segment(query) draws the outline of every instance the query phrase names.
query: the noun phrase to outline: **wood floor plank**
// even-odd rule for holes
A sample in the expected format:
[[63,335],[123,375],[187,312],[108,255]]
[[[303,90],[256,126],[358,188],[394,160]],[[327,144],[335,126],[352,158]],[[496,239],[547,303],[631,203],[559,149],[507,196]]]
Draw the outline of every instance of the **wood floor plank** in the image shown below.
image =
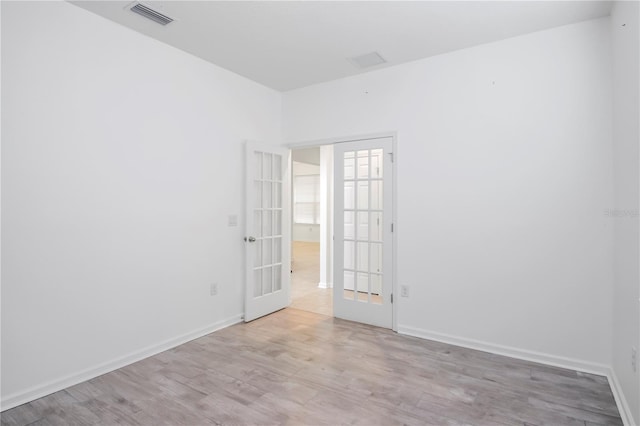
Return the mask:
[[375,425],[569,425],[573,426],[622,424],[607,378],[395,334],[391,331],[294,309],[286,309],[250,323],[232,326],[131,365],[2,413],[0,417],[2,426],[47,425],[173,425],[242,424]]

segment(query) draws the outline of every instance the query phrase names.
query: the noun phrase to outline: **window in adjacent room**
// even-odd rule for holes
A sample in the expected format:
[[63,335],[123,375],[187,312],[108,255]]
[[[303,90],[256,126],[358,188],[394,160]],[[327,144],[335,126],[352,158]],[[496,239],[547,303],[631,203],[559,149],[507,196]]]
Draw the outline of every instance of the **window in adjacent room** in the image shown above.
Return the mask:
[[320,178],[319,174],[312,174],[310,175],[302,175],[294,176],[294,223],[301,224],[319,224],[320,216]]

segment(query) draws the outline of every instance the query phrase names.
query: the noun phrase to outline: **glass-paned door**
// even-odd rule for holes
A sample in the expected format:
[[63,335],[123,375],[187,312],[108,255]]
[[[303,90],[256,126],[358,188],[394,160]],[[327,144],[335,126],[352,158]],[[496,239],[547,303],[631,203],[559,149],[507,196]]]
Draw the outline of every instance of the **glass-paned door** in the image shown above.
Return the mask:
[[279,148],[247,143],[246,148],[246,190],[245,201],[246,205],[245,262],[246,266],[245,289],[245,321],[250,321],[288,306],[290,299],[290,274],[289,233],[290,226],[289,175],[289,150]]
[[334,145],[335,186],[334,217],[335,222],[334,241],[334,316],[388,328],[392,327],[392,238],[392,138],[380,138],[341,143]]

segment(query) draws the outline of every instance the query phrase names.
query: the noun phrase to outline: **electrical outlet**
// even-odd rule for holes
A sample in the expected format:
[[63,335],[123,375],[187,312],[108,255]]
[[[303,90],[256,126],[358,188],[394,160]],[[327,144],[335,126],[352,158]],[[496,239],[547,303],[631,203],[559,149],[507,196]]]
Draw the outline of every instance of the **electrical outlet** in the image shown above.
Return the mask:
[[637,349],[634,347],[632,347],[631,350],[631,365],[634,372],[638,371],[637,370]]
[[213,296],[217,295],[218,293],[218,283],[212,283],[210,286],[210,295]]
[[401,288],[401,296],[404,297],[409,297],[409,286],[407,285],[402,285]]

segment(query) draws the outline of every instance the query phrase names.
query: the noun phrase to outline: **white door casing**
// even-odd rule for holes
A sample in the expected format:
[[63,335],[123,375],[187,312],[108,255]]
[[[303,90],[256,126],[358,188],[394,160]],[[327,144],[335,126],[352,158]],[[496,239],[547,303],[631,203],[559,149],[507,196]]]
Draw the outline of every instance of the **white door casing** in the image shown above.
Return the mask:
[[393,211],[393,163],[392,158],[393,138],[385,137],[334,144],[334,197],[334,316],[341,318],[388,328],[392,328],[393,316],[392,296],[393,276],[393,241],[392,237]]
[[289,151],[284,148],[252,143],[247,143],[245,147],[245,274],[245,323],[286,307],[290,302],[290,172]]

